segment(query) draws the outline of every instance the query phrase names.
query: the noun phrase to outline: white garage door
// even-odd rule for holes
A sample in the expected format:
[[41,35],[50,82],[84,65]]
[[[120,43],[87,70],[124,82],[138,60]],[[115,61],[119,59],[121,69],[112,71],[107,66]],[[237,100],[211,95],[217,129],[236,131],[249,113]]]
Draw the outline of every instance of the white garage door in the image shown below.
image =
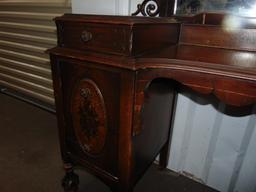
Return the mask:
[[49,56],[44,52],[49,48],[56,46],[56,30],[55,23],[51,20],[55,17],[61,15],[66,12],[70,12],[71,8],[70,1],[60,0],[38,0],[0,0],[0,85],[3,90],[14,91],[28,97],[47,104],[54,105],[54,100],[51,75]]

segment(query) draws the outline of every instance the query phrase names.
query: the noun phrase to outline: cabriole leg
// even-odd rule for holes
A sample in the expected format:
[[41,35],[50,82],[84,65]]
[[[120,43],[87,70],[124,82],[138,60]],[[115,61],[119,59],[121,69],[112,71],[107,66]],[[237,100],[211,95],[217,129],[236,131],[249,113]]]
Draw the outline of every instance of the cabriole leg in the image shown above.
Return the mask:
[[79,183],[79,177],[78,175],[74,173],[73,166],[70,164],[64,164],[64,168],[66,172],[66,173],[63,179],[62,180],[62,186],[65,192],[77,192]]

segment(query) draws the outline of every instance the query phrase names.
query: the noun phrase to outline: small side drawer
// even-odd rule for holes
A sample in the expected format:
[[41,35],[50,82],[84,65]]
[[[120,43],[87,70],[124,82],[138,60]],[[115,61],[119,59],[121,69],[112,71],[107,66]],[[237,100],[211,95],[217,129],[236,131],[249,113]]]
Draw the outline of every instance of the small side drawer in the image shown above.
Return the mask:
[[117,25],[105,24],[84,23],[76,22],[69,22],[67,21],[63,22],[57,22],[58,34],[59,43],[58,41],[58,46],[63,47],[81,50],[91,50],[99,52],[116,54],[121,55],[129,55],[129,43],[130,35],[129,28]]

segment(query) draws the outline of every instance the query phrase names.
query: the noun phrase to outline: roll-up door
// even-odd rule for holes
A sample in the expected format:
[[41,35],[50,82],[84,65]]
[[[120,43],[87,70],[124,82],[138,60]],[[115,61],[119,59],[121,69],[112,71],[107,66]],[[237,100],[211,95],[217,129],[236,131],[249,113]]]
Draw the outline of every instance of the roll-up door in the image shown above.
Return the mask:
[[56,38],[56,28],[54,22],[51,20],[55,17],[71,11],[70,1],[64,0],[39,0],[0,0],[0,86],[16,92],[47,104],[54,105],[54,100],[49,57],[45,52],[47,49],[55,46],[57,41]]

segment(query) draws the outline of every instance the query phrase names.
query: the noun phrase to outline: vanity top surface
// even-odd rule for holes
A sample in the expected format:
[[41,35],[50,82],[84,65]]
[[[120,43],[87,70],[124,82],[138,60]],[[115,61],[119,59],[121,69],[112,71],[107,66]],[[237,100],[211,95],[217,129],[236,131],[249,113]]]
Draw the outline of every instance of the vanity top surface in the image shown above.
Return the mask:
[[103,15],[95,15],[75,14],[64,14],[63,16],[55,18],[55,21],[60,21],[58,20],[64,21],[81,22],[92,23],[96,23],[115,24],[134,25],[135,24],[153,24],[174,23],[178,23],[174,18],[168,17],[156,17],[152,18],[150,17],[130,16],[123,16]]

